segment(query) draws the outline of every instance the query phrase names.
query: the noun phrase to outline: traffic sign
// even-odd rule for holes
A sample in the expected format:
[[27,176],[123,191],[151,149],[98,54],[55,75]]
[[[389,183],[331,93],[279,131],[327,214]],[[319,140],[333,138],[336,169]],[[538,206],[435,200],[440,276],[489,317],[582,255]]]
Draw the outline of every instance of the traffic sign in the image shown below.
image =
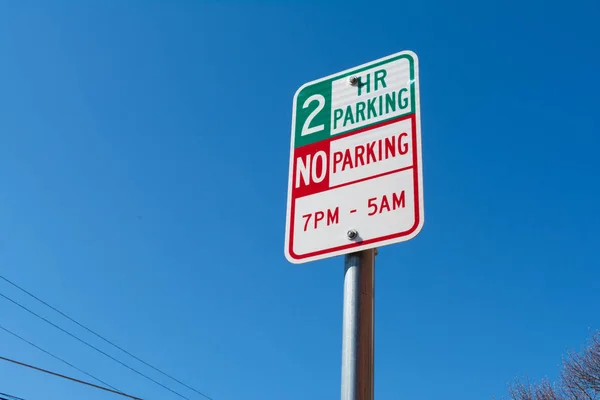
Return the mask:
[[285,248],[286,258],[293,263],[302,263],[409,240],[418,234],[424,222],[419,95],[419,72],[417,55],[410,51],[403,51],[302,85],[294,95],[289,170]]

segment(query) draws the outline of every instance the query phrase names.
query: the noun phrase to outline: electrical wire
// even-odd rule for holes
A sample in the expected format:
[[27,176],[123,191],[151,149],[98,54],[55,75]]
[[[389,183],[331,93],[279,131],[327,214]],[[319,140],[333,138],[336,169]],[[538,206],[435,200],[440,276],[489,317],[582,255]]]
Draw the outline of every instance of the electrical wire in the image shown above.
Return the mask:
[[209,400],[213,400],[212,398],[198,390],[190,386],[152,365],[141,359],[109,340],[69,316],[65,313],[56,308],[5,277],[0,275],[0,279],[1,279],[53,310],[77,325],[87,331],[126,354],[138,361],[158,372]]
[[114,361],[134,372],[158,385],[182,398],[186,400],[192,400],[184,395],[170,388],[148,376],[134,368],[126,364],[121,361],[98,348],[75,335],[69,332],[45,318],[26,307],[16,301],[1,293],[0,292],[0,297],[1,297],[7,300],[40,319],[51,325],[66,334],[89,347],[104,355]]
[[109,392],[125,397],[135,400],[143,400],[143,399],[121,392],[113,390],[109,388],[100,386],[89,382],[84,381],[64,375],[44,369],[15,360],[1,356],[0,355],[0,360],[2,360],[18,365],[39,371],[57,377],[69,380],[78,383]]
[[25,400],[23,398],[0,392],[0,400]]
[[49,352],[26,339],[19,335],[0,325],[0,329],[3,330],[11,335],[32,346],[50,356],[60,361],[93,379],[117,391],[121,391],[120,390],[81,369],[61,358]]

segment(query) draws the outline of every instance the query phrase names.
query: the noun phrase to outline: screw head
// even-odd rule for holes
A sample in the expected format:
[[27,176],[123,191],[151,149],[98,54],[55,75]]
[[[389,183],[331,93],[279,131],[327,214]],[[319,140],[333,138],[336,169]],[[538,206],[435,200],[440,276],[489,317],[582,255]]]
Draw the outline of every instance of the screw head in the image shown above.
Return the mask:
[[347,231],[347,237],[349,240],[353,240],[354,239],[358,236],[358,232],[354,229],[352,229]]
[[358,82],[358,77],[354,76],[350,76],[352,77],[349,77],[348,82],[349,80],[350,85],[356,85]]

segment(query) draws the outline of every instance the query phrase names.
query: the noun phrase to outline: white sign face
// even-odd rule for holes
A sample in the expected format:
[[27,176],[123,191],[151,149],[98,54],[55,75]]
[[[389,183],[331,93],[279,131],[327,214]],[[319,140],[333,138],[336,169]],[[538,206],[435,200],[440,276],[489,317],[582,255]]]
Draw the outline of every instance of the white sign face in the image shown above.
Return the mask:
[[413,52],[405,51],[300,86],[294,97],[289,172],[285,251],[286,258],[293,263],[303,263],[334,256],[410,240],[420,232],[424,221],[419,97],[418,58]]

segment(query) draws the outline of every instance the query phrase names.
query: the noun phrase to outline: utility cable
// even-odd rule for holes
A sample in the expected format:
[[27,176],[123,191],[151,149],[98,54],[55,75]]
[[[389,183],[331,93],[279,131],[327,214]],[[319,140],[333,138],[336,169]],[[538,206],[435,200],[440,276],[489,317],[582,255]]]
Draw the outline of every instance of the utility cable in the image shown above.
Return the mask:
[[109,388],[101,386],[64,375],[54,372],[37,367],[21,362],[8,358],[0,356],[0,360],[2,360],[18,365],[39,371],[53,376],[58,377],[95,388],[116,394],[125,397],[135,400],[143,400],[143,399],[121,392],[113,390]]
[[80,342],[102,354],[114,361],[134,372],[158,385],[182,398],[187,400],[191,400],[191,399],[159,382],[117,359],[105,352],[82,339],[75,335],[69,332],[45,318],[12,299],[1,293],[0,292],[0,297],[2,297],[21,308],[40,319],[44,320],[44,321]]
[[11,335],[32,346],[50,356],[64,363],[82,373],[103,384],[117,391],[121,391],[116,388],[94,376],[81,369],[61,358],[49,352],[26,339],[19,335],[0,325],[0,329],[3,330]]
[[19,397],[4,393],[0,392],[0,400],[26,400],[24,399]]
[[77,321],[48,303],[21,287],[4,276],[0,276],[0,278],[21,291],[50,308],[61,315],[82,328],[87,331],[126,354],[140,362],[165,376],[191,390],[204,397],[209,400],[213,400],[211,397],[188,385],[154,366],[141,359],[109,340],[87,327]]

